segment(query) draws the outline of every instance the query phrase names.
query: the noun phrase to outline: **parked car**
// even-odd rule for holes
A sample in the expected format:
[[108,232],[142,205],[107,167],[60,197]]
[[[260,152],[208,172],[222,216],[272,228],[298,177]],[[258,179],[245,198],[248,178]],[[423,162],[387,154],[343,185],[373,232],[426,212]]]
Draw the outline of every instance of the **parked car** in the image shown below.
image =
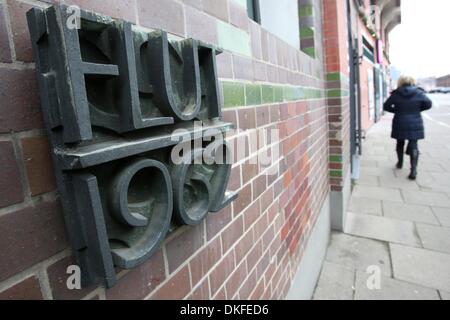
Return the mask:
[[447,88],[438,87],[430,90],[429,89],[429,93],[447,93],[445,89]]

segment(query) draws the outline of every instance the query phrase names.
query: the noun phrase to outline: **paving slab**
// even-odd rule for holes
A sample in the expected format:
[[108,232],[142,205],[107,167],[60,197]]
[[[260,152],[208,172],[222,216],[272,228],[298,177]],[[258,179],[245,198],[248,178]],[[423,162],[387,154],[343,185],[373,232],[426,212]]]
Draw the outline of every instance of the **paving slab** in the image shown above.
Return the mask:
[[[449,191],[450,187],[444,178],[444,184],[440,179],[436,180],[435,177],[440,175],[439,174],[423,171],[419,169],[419,170],[416,182],[420,187],[422,189],[425,191],[429,191],[445,193]],[[447,166],[449,162],[450,164],[450,160],[447,160]],[[441,175],[445,173],[440,173]]]
[[429,163],[431,162],[421,163],[419,162],[419,163],[418,169],[421,171],[431,172],[440,173],[444,173],[446,172],[442,166],[440,164],[436,163]]
[[445,193],[450,189],[448,188],[450,187],[446,186],[439,185],[434,182],[433,181],[432,185],[427,186],[421,185],[420,188],[421,191],[436,192]]
[[364,214],[380,216],[384,215],[383,214],[382,208],[382,204],[381,200],[372,199],[368,198],[361,198],[352,196],[348,207],[348,211],[350,212]]
[[450,292],[450,255],[434,251],[395,244],[390,244],[391,255],[392,259],[393,269],[395,279],[401,280],[421,285],[427,287]]
[[432,209],[435,215],[439,221],[441,225],[446,227],[450,227],[450,208],[444,208],[436,207],[432,207]]
[[[415,204],[432,206],[445,207],[450,207],[450,198],[444,193],[440,192],[424,191],[406,190],[402,190],[403,195],[406,203],[411,204]],[[385,199],[388,200],[390,199]]]
[[[388,156],[386,155],[367,155],[363,155],[362,159],[360,160],[367,161],[385,162],[389,162],[390,160]],[[391,166],[391,168],[394,168],[394,166]]]
[[388,148],[387,147],[382,141],[380,141],[372,143],[371,148],[367,148],[365,154],[370,155],[375,155],[384,154],[386,153]]
[[392,188],[401,189],[405,189],[420,190],[419,185],[415,182],[408,179],[406,179],[402,177],[389,177],[381,176],[383,177],[379,177],[380,181],[380,187]]
[[362,197],[379,200],[386,200],[398,202],[403,202],[403,199],[399,189],[383,188],[379,187],[361,186],[356,185],[354,188],[352,196],[357,197]]
[[394,170],[396,174],[398,170],[396,167],[397,159],[393,160],[390,159],[390,158],[383,161],[377,161],[377,167],[382,168]]
[[325,261],[323,264],[321,273],[313,297],[314,300],[353,300],[354,289],[355,270],[335,263]]
[[430,173],[438,185],[439,184],[445,186],[450,187],[450,173]]
[[368,266],[375,265],[380,267],[382,274],[389,276],[391,275],[391,266],[388,248],[387,244],[379,241],[356,237],[342,233],[332,233],[330,244],[327,253],[326,260],[332,262],[354,269],[358,269],[365,272]]
[[[355,270],[353,299],[450,299],[450,146],[447,142],[450,138],[450,129],[427,123],[427,139],[420,142],[421,155],[419,160],[418,177],[416,181],[407,180],[410,165],[409,157],[405,157],[404,169],[396,169],[395,141],[389,138],[392,115],[384,117],[368,131],[363,143],[363,154],[361,158],[360,180],[355,183],[351,200],[347,209],[348,217],[345,231],[352,234],[333,233],[331,243],[327,253],[326,260],[329,265],[325,274],[332,278],[321,282],[321,295],[325,297],[349,298],[350,294],[348,270]],[[367,287],[367,266],[379,265],[381,272],[381,290],[373,291]],[[343,273],[342,285],[337,282]],[[332,292],[327,294],[323,288],[328,288]],[[339,265],[330,267],[331,262]]]
[[427,249],[438,251],[450,254],[450,228],[429,225],[417,223],[416,225],[419,236],[422,242],[423,247]]
[[348,212],[346,224],[344,228],[345,233],[358,236],[384,241],[414,246],[420,246],[421,244],[420,240],[417,236],[415,230],[414,223],[407,221],[382,217],[373,216],[350,213]]
[[436,185],[435,181],[431,175],[427,172],[423,172],[419,171],[417,177],[416,181],[415,181],[420,187],[431,188]]
[[373,186],[377,187],[380,186],[379,183],[379,178],[378,176],[374,176],[366,175],[364,176],[360,176],[360,178],[354,182],[358,185],[367,186]]
[[357,271],[356,282],[355,300],[440,300],[440,298],[437,290],[428,288],[418,285],[394,279],[389,277],[381,276],[379,289],[374,288],[370,289],[366,282],[372,274],[366,273],[361,271]]
[[360,165],[363,167],[377,167],[377,161],[373,160],[365,160],[363,159],[360,161]]
[[439,225],[439,222],[436,218],[431,208],[427,206],[416,205],[386,201],[382,201],[383,211],[383,216],[389,218],[418,222],[426,223],[428,224]]
[[370,166],[371,167],[365,167],[361,166],[360,169],[360,175],[363,176],[376,176],[383,177],[381,176],[388,177],[395,177],[395,169],[393,168],[386,168],[380,167],[382,168]]

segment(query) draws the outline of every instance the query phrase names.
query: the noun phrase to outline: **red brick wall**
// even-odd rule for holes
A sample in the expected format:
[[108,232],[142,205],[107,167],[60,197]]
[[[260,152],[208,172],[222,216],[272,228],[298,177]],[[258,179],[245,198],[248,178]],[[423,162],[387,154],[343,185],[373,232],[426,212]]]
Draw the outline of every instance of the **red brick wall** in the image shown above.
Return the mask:
[[332,191],[342,191],[344,183],[344,179],[347,175],[350,169],[350,131],[349,74],[348,39],[347,23],[346,0],[323,0],[324,16],[323,22],[324,36],[324,41],[325,61],[327,77],[328,99],[328,113],[330,160],[330,182]]
[[346,45],[347,41],[347,25],[346,0],[323,0],[324,16],[323,22],[324,36],[324,44],[326,68],[326,72],[341,72],[348,75],[348,49]]
[[[239,191],[239,199],[221,212],[211,215],[198,227],[184,227],[169,236],[155,255],[147,262],[133,270],[120,272],[117,286],[107,290],[95,287],[69,291],[66,287],[66,267],[74,262],[66,240],[58,193],[55,187],[47,140],[43,129],[32,52],[24,13],[33,6],[44,6],[55,1],[2,0],[0,5],[0,230],[0,298],[67,299],[93,298],[108,299],[224,298],[279,299],[286,295],[320,209],[329,190],[327,113],[326,98],[317,98],[252,106],[237,106],[224,110],[224,118],[235,123],[237,127],[255,132],[265,128],[279,128],[281,157],[275,165],[281,169],[277,175],[265,175],[259,166],[250,164],[248,160],[256,155],[251,153],[235,162],[228,188]],[[246,17],[245,9],[232,0],[213,1],[209,0],[110,0],[73,0],[65,2],[118,18],[122,18],[147,27],[157,27],[182,37],[193,37],[219,45],[217,30],[218,21],[233,25],[250,35],[251,58],[227,51],[217,58],[220,79],[250,83],[294,85],[324,90],[323,65],[321,59],[313,59],[262,29]]]

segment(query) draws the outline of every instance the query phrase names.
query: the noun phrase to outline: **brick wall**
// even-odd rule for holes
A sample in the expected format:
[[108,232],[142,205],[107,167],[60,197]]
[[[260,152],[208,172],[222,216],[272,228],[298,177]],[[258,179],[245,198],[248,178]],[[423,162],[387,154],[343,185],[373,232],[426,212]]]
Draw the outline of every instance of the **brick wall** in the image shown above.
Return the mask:
[[322,12],[322,2],[313,0],[299,0],[300,32],[300,46],[301,50],[312,57],[316,57],[322,59],[321,53],[322,49],[321,47],[323,35],[322,32],[322,22],[321,18]]
[[343,188],[344,180],[350,169],[350,130],[349,69],[348,41],[346,4],[346,0],[323,0],[324,15],[323,24],[325,60],[327,77],[327,91],[329,138],[330,154],[329,165],[331,190],[340,192]]
[[[130,271],[120,270],[118,284],[110,289],[92,287],[79,290],[66,289],[66,267],[74,263],[66,240],[58,193],[55,189],[48,143],[43,129],[32,52],[24,13],[33,6],[45,7],[50,3],[63,1],[0,0],[0,165],[0,298],[65,299],[179,299],[184,298],[207,299],[211,298],[280,299],[286,295],[319,212],[329,189],[328,139],[327,92],[325,86],[321,42],[314,42],[316,59],[287,44],[247,18],[245,1],[233,0],[110,0],[65,0],[66,4],[76,4],[85,9],[128,20],[149,28],[160,28],[181,37],[193,37],[222,47],[226,51],[218,57],[218,70],[222,86],[224,103],[223,118],[234,123],[240,131],[228,137],[231,142],[248,141],[252,135],[272,129],[279,129],[280,142],[259,138],[258,148],[248,147],[244,153],[236,156],[228,188],[239,191],[239,199],[217,214],[212,214],[198,227],[184,227],[169,235],[159,250],[150,260]],[[269,168],[252,163],[251,159],[268,149],[271,155],[278,145],[281,152]],[[314,17],[317,26],[322,20],[321,5],[316,5]],[[271,168],[279,169],[277,174],[266,175]]]

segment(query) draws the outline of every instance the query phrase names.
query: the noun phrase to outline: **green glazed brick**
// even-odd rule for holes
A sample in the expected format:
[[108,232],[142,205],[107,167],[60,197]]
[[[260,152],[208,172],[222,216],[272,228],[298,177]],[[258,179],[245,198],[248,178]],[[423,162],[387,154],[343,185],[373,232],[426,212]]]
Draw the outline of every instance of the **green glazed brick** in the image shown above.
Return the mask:
[[283,93],[283,100],[285,101],[289,101],[289,100],[291,96],[290,91],[289,93],[290,87],[284,86],[282,87]]
[[274,86],[274,102],[283,102],[284,100],[284,94],[283,96],[284,90],[282,86]]
[[245,106],[245,88],[244,84],[240,83],[228,82],[222,82],[223,95],[224,99],[224,106],[225,108],[230,107],[241,106]]
[[349,77],[348,77],[343,74],[339,72],[333,72],[335,73],[331,73],[327,74],[327,81],[336,81],[347,82],[349,81]]
[[330,81],[339,81],[341,78],[341,74],[339,72],[335,72],[333,73],[328,73],[327,76],[327,80]]
[[304,89],[301,87],[294,87],[293,90],[293,99],[296,100],[300,100],[305,98],[305,96]]
[[311,93],[310,94],[312,99],[318,99],[322,98],[322,90],[318,89],[311,89]]
[[306,54],[313,58],[315,58],[316,54],[315,53],[315,48],[313,47],[310,47],[306,48],[302,48],[302,51]]
[[311,27],[301,27],[300,30],[300,38],[302,39],[313,38],[315,33],[313,28]]
[[327,97],[331,98],[344,97],[348,96],[348,91],[345,90],[333,89],[332,90],[328,90],[327,95]]
[[[323,90],[314,88],[308,88],[297,86],[286,86],[248,83],[224,81],[222,82],[224,101],[224,107],[248,106],[274,103],[286,101],[293,101],[319,99],[324,97]],[[338,92],[330,94],[341,94],[341,90],[334,90]],[[331,90],[328,90],[329,95]]]
[[292,101],[301,100],[306,98],[306,93],[307,93],[306,89],[305,89],[301,87],[286,86],[284,87],[283,88],[283,96],[285,101]]
[[304,5],[300,7],[299,12],[299,16],[301,17],[305,17],[312,16],[313,14],[313,6],[309,4],[308,5]]
[[342,170],[331,170],[330,172],[330,176],[332,177],[339,178],[343,176]]
[[285,86],[284,88],[283,86],[283,97],[285,101],[291,101],[295,100],[294,95],[294,88],[289,86]]
[[312,99],[314,98],[314,94],[313,89],[309,88],[308,88],[306,89],[305,90],[305,98],[308,99]]
[[327,95],[327,96],[331,98],[332,97],[340,97],[341,95],[341,91],[337,89],[331,89],[333,90],[328,90]]
[[308,88],[304,88],[304,99],[308,100],[309,98],[310,100],[310,89]]
[[336,155],[330,155],[329,160],[332,163],[342,163],[342,156]]
[[262,102],[265,103],[273,103],[274,101],[274,87],[269,85],[262,85]]
[[260,85],[252,84],[246,84],[245,87],[246,105],[257,105],[261,104],[262,98],[261,91],[261,87]]

